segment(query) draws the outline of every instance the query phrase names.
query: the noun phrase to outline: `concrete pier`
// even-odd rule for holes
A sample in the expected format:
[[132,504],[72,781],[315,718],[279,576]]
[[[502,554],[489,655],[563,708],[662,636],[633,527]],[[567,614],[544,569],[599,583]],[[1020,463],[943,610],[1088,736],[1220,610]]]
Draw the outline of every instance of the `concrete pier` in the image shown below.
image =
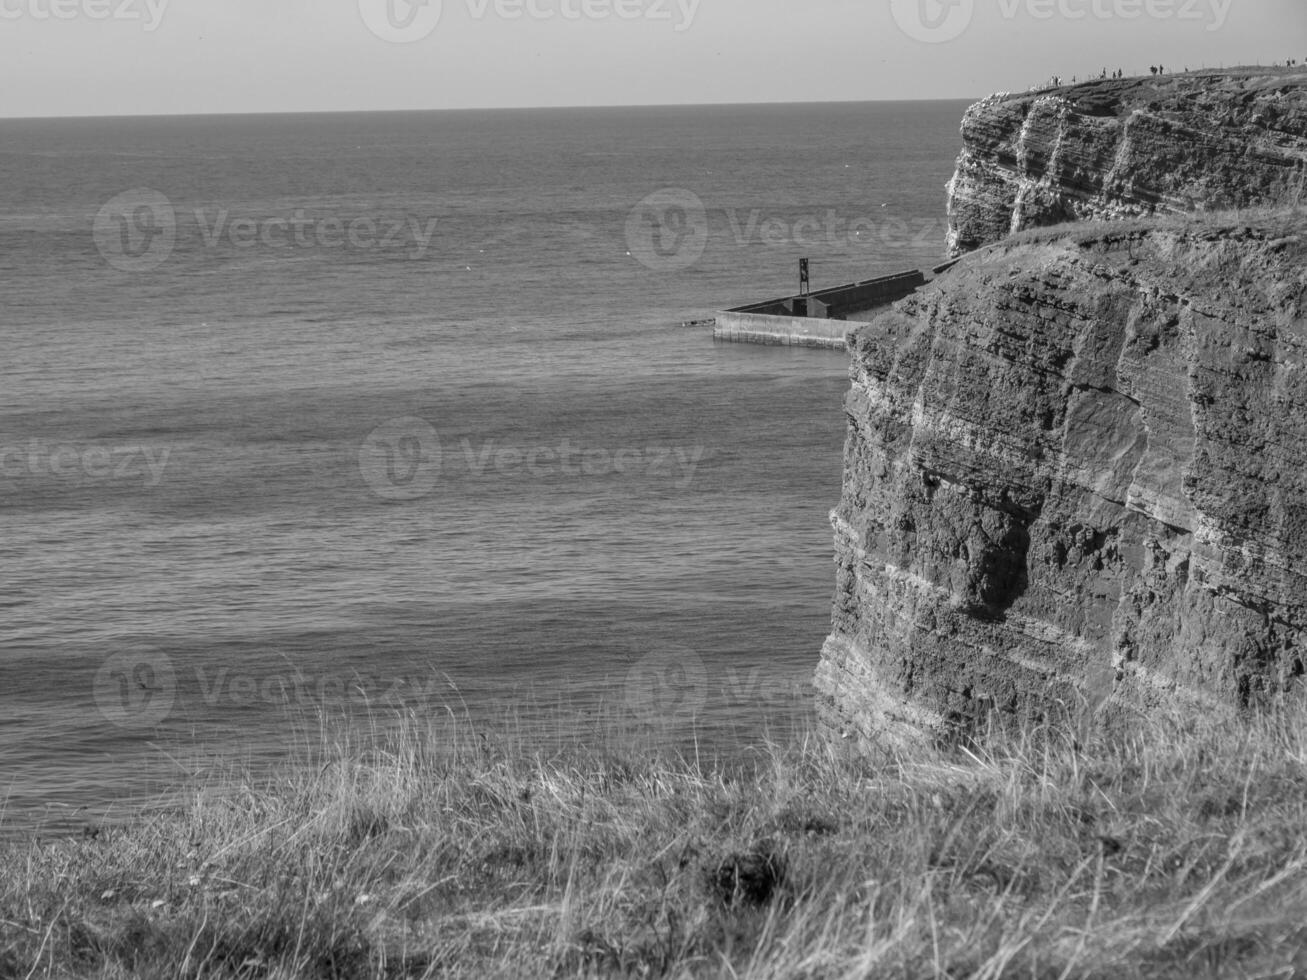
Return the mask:
[[926,281],[922,272],[914,270],[817,291],[807,295],[795,296],[739,307],[716,314],[713,337],[723,341],[834,349],[846,349],[845,337],[848,332],[866,324],[866,315],[899,300],[913,292]]
[[856,321],[773,315],[732,311],[725,311],[717,316],[713,332],[714,339],[720,341],[845,350],[847,346],[845,338],[847,333],[867,324]]

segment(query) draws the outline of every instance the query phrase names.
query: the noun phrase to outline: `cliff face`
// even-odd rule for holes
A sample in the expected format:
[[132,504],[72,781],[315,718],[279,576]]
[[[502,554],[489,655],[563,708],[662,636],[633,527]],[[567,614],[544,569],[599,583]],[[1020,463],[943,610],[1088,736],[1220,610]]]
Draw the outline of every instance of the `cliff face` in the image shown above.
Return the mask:
[[970,107],[962,123],[963,150],[949,188],[949,249],[956,255],[999,240],[1013,232],[1070,221],[1088,220],[1307,202],[1307,71],[1302,70],[1252,69],[1172,75],[1157,78],[1096,81],[1041,93],[993,97]]
[[928,287],[853,336],[843,497],[835,513],[837,581],[832,627],[817,675],[820,710],[828,724],[866,743],[914,741],[933,730],[998,712],[1044,712],[1057,705],[1122,713],[1163,704],[1228,709],[1289,689],[1305,673],[1307,620],[1307,216],[1284,212],[1237,222],[1219,217],[1154,219],[1022,235],[970,255]]

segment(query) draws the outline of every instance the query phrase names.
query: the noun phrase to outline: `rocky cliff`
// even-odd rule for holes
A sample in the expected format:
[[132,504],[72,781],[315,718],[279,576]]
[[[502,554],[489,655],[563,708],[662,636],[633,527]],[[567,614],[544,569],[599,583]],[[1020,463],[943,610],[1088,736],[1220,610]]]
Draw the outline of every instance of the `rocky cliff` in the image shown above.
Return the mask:
[[996,96],[976,104],[966,114],[962,127],[963,148],[949,191],[949,248],[956,255],[996,241],[1013,232],[1062,222],[1307,202],[1307,70],[1299,68],[1199,72],[1140,79],[1104,80],[1035,93]]
[[[1284,210],[1260,215],[1157,218],[1026,233],[966,256],[949,272],[853,336],[843,497],[835,513],[837,584],[832,627],[817,675],[820,709],[828,724],[865,743],[913,741],[934,730],[1002,714],[1086,709],[1122,713],[1164,704],[1229,709],[1291,689],[1305,673],[1307,618],[1307,215]],[[1075,201],[1087,202],[1117,179],[1092,179],[1086,163]],[[968,126],[998,113],[992,108],[971,113]],[[1149,201],[1172,193],[1150,183]],[[1261,94],[1231,112],[1263,104]]]

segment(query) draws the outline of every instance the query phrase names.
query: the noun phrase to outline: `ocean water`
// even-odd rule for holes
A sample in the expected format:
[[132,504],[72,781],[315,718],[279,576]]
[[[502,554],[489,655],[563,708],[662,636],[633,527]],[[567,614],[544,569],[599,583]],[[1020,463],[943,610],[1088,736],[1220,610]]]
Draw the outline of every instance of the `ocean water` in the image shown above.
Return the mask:
[[534,746],[628,740],[727,752],[804,727],[833,584],[829,511],[839,496],[847,369],[842,353],[714,344],[705,328],[681,325],[731,305],[793,292],[798,257],[811,257],[815,288],[940,261],[944,245],[944,183],[952,170],[963,103],[867,104],[26,121],[0,121],[0,828],[11,833],[120,816],[213,757],[272,764],[294,751],[304,718],[330,725],[448,715],[474,731],[512,730]]

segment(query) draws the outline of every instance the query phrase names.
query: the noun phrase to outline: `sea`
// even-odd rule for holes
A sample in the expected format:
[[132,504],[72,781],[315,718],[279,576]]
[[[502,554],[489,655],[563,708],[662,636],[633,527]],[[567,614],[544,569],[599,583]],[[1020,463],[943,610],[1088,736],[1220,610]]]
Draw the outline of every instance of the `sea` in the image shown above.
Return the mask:
[[958,150],[963,101],[27,120],[0,120],[0,834],[63,833],[164,805],[178,786],[222,772],[284,772],[316,740],[355,730],[380,735],[439,718],[462,738],[544,753],[581,748],[729,755],[800,736],[812,726],[811,678],[828,625],[834,580],[829,513],[840,497],[847,362],[843,352],[715,343],[702,321],[720,309],[797,292],[799,259],[810,259],[813,289],[941,262],[946,241],[945,188]]

